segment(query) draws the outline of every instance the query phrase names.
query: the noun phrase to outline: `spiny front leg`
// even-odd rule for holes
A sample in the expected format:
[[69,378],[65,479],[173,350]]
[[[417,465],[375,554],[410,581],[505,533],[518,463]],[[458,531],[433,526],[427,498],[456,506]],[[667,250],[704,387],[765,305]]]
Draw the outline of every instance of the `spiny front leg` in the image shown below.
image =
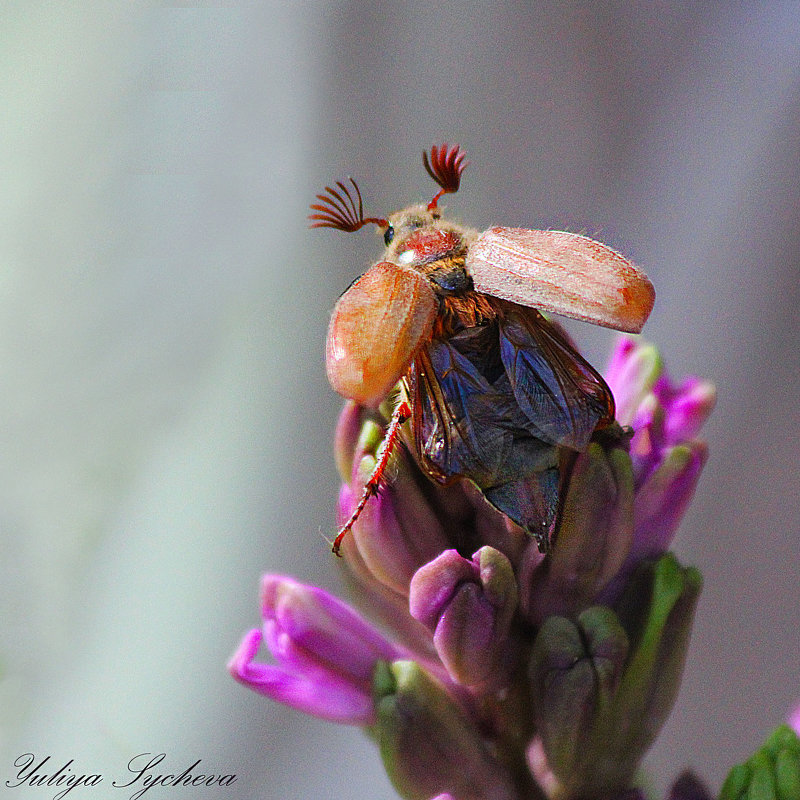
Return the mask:
[[376,465],[364,486],[361,497],[356,507],[347,521],[340,529],[332,545],[332,552],[336,555],[341,557],[340,550],[342,540],[358,519],[370,498],[377,494],[389,459],[400,435],[400,426],[411,417],[411,409],[407,401],[403,400],[397,406],[394,411],[385,436],[378,449]]

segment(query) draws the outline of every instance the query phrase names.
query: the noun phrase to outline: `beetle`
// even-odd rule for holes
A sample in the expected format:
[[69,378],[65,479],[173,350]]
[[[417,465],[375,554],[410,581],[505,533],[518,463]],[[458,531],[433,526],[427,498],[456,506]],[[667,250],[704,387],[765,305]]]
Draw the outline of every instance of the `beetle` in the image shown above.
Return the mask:
[[381,484],[390,452],[399,439],[401,427],[409,419],[416,459],[431,479],[444,485],[465,477],[478,486],[487,500],[535,539],[544,553],[554,537],[565,456],[585,450],[594,432],[614,422],[614,398],[602,377],[573,347],[562,329],[541,313],[554,313],[622,331],[639,333],[653,307],[655,292],[647,276],[627,259],[605,245],[581,235],[559,231],[495,227],[482,232],[443,219],[437,202],[445,194],[457,192],[467,162],[460,146],[444,144],[423,153],[423,165],[440,189],[428,205],[413,205],[384,218],[364,217],[362,195],[355,180],[326,187],[311,207],[312,227],[328,227],[351,232],[371,223],[381,228],[386,248],[382,259],[355,281],[338,300],[331,316],[326,347],[326,370],[331,385],[340,395],[374,409],[400,384],[401,390],[374,469],[350,518],[339,531],[332,548],[337,555],[343,538]]

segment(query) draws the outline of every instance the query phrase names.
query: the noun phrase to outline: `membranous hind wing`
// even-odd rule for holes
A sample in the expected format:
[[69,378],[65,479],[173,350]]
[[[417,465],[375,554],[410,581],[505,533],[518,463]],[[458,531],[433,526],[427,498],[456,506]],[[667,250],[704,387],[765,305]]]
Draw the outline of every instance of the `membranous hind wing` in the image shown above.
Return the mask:
[[443,483],[465,476],[476,484],[489,502],[541,541],[546,541],[554,526],[558,495],[558,451],[553,445],[536,435],[525,412],[518,403],[502,358],[497,321],[464,330],[447,339],[432,342],[417,355],[407,378],[414,416],[415,448],[421,464],[432,477]]
[[467,329],[447,339],[434,341],[422,350],[415,360],[408,376],[414,418],[415,446],[423,465],[432,477],[444,483],[456,477],[467,476],[482,487],[490,484],[506,471],[505,465],[513,447],[512,425],[507,424],[510,417],[518,423],[524,422],[506,379],[499,353],[496,324],[491,324]]
[[406,378],[414,416],[415,448],[421,464],[434,479],[445,483],[462,476],[473,481],[491,504],[535,537],[541,548],[545,550],[555,530],[560,485],[559,459],[562,447],[577,451],[584,450],[595,428],[614,419],[613,397],[601,376],[576,353],[563,333],[535,311],[498,300],[498,317],[493,322],[461,331],[447,339],[432,341],[416,357]]
[[614,418],[614,400],[609,388],[601,376],[574,349],[563,332],[554,324],[547,321],[537,310],[502,302],[500,306],[499,335],[501,357],[517,403],[529,421],[531,432],[545,442],[577,451],[584,450],[595,428],[610,423]]

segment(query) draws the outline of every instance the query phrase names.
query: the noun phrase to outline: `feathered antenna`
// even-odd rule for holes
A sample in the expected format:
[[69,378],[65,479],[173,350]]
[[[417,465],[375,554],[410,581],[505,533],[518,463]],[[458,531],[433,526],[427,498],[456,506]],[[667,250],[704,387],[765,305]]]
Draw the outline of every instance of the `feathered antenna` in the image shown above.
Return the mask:
[[439,198],[446,193],[455,193],[459,188],[461,174],[468,164],[465,152],[461,150],[459,145],[449,145],[445,143],[440,147],[432,146],[429,160],[427,151],[423,151],[423,162],[426,170],[436,183],[442,187],[427,207],[430,211],[436,209]]
[[374,223],[382,227],[388,226],[388,220],[380,218],[364,218],[362,198],[358,185],[354,179],[348,178],[354,189],[357,197],[357,208],[355,200],[348,187],[341,181],[336,182],[340,192],[329,186],[325,186],[325,193],[316,195],[321,204],[311,204],[309,208],[320,213],[311,214],[308,218],[315,221],[311,223],[310,228],[329,227],[338,229],[348,232],[354,232],[369,223]]

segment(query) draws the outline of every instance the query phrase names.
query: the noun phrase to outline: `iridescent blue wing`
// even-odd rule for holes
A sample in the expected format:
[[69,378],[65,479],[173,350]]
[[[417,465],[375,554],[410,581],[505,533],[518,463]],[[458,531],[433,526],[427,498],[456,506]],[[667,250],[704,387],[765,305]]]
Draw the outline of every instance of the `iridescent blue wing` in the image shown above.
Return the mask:
[[547,443],[580,451],[584,450],[595,428],[612,420],[614,416],[613,396],[602,377],[575,351],[564,334],[537,311],[506,303],[504,312],[499,322],[499,343],[502,361],[517,404],[527,418],[532,434]]
[[464,330],[447,340],[431,342],[417,357],[407,377],[414,415],[415,446],[421,463],[431,476],[444,483],[460,476],[469,478],[483,491],[488,501],[540,540],[552,532],[558,497],[557,450],[549,444],[531,435],[529,421],[517,402],[500,356],[498,330],[496,323]]
[[533,536],[542,552],[546,551],[555,531],[559,497],[560,479],[559,469],[554,466],[485,490],[484,495],[489,502]]
[[431,476],[443,483],[463,476],[473,481],[491,504],[533,535],[544,550],[555,529],[560,482],[559,461],[561,447],[582,451],[598,423],[613,419],[613,397],[600,376],[572,348],[564,334],[533,310],[498,301],[500,313],[494,322],[463,330],[447,339],[433,341],[417,355],[406,378],[412,404],[415,447],[421,464]]
[[[482,486],[492,481],[505,462],[512,447],[513,436],[501,421],[510,414],[519,414],[509,385],[494,387],[492,380],[495,374],[505,377],[499,357],[496,325],[472,328],[446,340],[432,342],[417,357],[409,374],[412,402],[415,413],[415,441],[418,453],[429,472],[442,482],[463,474]],[[491,367],[492,358],[501,369]]]

